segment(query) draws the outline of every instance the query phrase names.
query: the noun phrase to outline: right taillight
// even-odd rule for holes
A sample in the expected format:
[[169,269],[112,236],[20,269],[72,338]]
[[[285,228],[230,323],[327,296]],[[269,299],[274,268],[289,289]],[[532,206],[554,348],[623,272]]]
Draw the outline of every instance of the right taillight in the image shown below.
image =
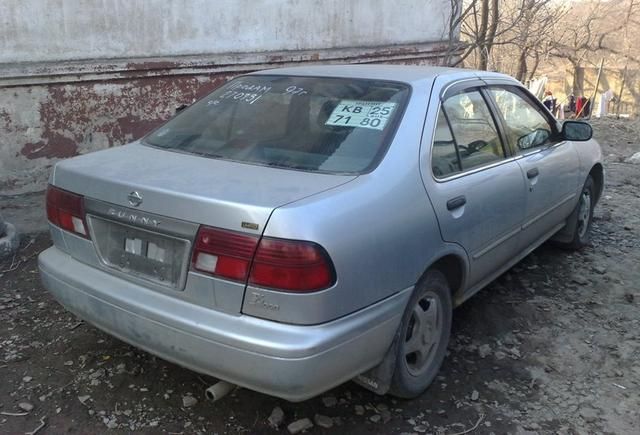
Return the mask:
[[85,238],[89,238],[85,219],[84,202],[84,198],[80,195],[75,194],[59,188],[49,185],[46,192],[46,208],[48,220],[54,225]]
[[296,292],[313,292],[331,287],[336,280],[334,267],[326,251],[319,245],[313,242],[290,240],[266,237],[261,238],[253,235],[203,226],[198,232],[192,258],[192,268],[197,271],[235,281],[249,283],[250,285],[278,290]]
[[260,242],[253,261],[249,278],[249,282],[251,285],[295,292],[310,292],[324,289],[332,286],[335,282],[335,273],[333,265],[327,253],[320,245],[311,242],[279,239],[264,237]]

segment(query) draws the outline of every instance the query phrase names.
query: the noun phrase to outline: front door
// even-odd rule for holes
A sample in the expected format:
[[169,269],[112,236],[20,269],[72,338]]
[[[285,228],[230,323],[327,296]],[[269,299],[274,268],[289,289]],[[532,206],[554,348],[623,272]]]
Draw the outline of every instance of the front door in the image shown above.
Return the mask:
[[424,177],[428,192],[437,216],[442,236],[445,241],[457,243],[465,249],[468,255],[470,267],[468,285],[473,286],[505,264],[517,254],[520,230],[524,219],[526,188],[519,165],[506,149],[488,104],[487,96],[480,86],[470,86],[444,95],[442,99],[432,104],[431,110],[437,110],[438,114],[431,148],[429,177]]
[[556,123],[541,105],[520,88],[512,86],[493,86],[488,90],[500,113],[509,145],[521,168],[527,187],[527,210],[520,242],[522,250],[526,250],[536,245],[561,228],[565,220],[574,208],[577,201],[579,170],[579,159],[572,142],[558,140],[559,134]]

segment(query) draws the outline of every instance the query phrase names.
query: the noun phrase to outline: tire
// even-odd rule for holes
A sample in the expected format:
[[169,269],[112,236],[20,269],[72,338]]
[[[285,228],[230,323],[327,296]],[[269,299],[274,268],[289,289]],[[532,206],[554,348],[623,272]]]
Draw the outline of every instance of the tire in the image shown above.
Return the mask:
[[568,241],[560,243],[562,247],[573,250],[578,250],[589,244],[591,236],[591,229],[593,217],[593,212],[595,204],[595,185],[592,177],[588,176],[582,189],[578,203],[569,218],[568,224],[574,229]]
[[445,356],[450,336],[452,317],[452,301],[450,288],[444,275],[439,270],[429,270],[417,285],[405,311],[401,325],[400,340],[397,347],[395,368],[389,392],[396,397],[410,399],[422,394],[429,386],[439,371]]

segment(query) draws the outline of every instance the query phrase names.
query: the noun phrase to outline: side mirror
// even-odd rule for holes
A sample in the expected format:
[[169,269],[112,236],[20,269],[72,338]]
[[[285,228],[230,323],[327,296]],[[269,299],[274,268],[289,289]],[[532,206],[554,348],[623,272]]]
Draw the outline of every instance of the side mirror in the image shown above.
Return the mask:
[[562,135],[564,139],[572,141],[587,141],[591,139],[593,135],[593,130],[590,124],[585,122],[577,121],[565,121],[562,127]]

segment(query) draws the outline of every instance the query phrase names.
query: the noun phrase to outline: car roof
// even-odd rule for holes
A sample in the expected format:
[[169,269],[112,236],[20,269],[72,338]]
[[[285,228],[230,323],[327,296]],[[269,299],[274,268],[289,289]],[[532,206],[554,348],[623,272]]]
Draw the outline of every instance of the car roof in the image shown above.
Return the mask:
[[460,68],[453,68],[429,66],[366,64],[351,64],[349,65],[318,65],[278,68],[258,71],[250,73],[260,75],[281,75],[353,78],[399,81],[409,83],[414,83],[432,80],[439,76],[448,75],[457,78],[499,78],[514,81],[512,77],[497,73]]

